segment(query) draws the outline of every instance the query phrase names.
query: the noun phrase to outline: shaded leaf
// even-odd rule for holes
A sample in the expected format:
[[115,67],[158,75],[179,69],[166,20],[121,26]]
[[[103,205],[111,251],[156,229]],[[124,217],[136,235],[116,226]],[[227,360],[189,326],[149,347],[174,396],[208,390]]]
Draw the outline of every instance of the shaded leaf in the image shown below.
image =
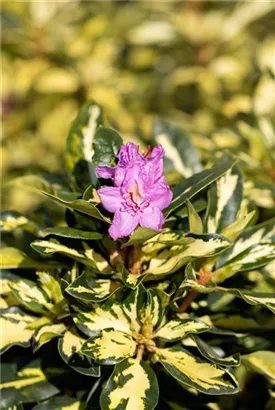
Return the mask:
[[121,138],[118,133],[110,128],[106,128],[100,125],[96,132],[95,137],[93,141],[93,145],[94,153],[92,159],[93,164],[97,166],[102,165],[112,165],[123,142]]

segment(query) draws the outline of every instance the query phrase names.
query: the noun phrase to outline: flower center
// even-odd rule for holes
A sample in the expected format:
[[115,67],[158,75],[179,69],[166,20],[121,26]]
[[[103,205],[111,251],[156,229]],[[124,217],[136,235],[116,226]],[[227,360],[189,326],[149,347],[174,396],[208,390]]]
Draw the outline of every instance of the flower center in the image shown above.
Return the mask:
[[135,179],[128,189],[126,194],[124,196],[125,202],[126,200],[126,205],[134,210],[138,210],[139,209],[141,210],[145,208],[149,205],[149,200],[144,200],[143,195],[141,191],[137,181]]

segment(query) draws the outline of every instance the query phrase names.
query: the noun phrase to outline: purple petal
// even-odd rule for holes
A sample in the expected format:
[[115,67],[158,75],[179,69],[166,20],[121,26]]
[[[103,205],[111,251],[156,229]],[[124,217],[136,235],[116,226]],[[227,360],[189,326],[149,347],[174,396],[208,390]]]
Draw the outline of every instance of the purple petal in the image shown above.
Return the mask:
[[124,210],[117,210],[115,213],[111,227],[109,229],[109,233],[113,240],[117,240],[116,239],[125,237],[131,234],[135,229],[137,227],[139,218],[137,213],[130,213]]
[[125,177],[126,171],[127,170],[125,166],[119,165],[116,168],[116,169],[114,177],[114,185],[117,187],[121,186],[123,182]]
[[163,215],[161,211],[157,208],[148,207],[141,211],[139,217],[139,222],[141,226],[149,228],[156,230],[161,230],[165,220]]
[[159,145],[153,149],[151,156],[147,159],[146,170],[151,184],[158,180],[162,175],[163,171],[163,157],[165,152],[164,151],[161,145]]
[[163,176],[151,187],[146,191],[146,195],[150,201],[150,206],[158,208],[161,210],[166,208],[170,203],[172,199],[173,195],[168,184],[166,182],[166,178]]
[[121,205],[123,199],[120,192],[120,189],[116,187],[103,187],[97,191],[103,206],[108,211],[113,213],[117,211]]
[[109,179],[114,177],[116,169],[116,167],[103,166],[100,166],[96,167],[96,173],[98,177],[106,179]]
[[134,159],[135,159],[140,156],[138,152],[140,147],[135,144],[130,142],[129,141],[126,145],[122,145],[119,152],[118,156],[119,162],[121,162],[122,165],[127,165]]

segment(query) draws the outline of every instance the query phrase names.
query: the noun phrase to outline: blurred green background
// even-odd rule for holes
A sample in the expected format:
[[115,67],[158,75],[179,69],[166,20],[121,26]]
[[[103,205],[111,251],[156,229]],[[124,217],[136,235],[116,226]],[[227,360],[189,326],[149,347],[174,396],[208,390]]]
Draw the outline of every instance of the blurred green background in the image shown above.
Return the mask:
[[[251,198],[264,208],[271,209],[274,205],[275,156],[274,119],[275,34],[274,29],[275,1],[240,2],[176,1],[171,0],[166,2],[152,1],[7,1],[2,2],[2,68],[3,138],[2,147],[3,183],[19,175],[50,172],[57,173],[64,170],[63,155],[68,129],[80,106],[89,98],[104,106],[111,125],[127,139],[132,139],[137,135],[149,140],[153,119],[158,115],[177,122],[188,131],[206,163],[217,150],[229,149],[238,155],[251,181],[246,186]],[[2,209],[15,209],[22,212],[28,211],[39,199],[16,188],[3,188]]]

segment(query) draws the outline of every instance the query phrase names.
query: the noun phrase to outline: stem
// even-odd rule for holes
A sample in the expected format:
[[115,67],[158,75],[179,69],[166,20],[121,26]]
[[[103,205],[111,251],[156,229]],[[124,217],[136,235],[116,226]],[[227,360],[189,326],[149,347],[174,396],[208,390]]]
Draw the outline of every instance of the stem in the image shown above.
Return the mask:
[[187,296],[183,301],[179,308],[181,313],[185,312],[189,307],[193,301],[198,295],[199,293],[196,291],[193,290],[189,292]]
[[141,359],[142,361],[142,358],[144,350],[144,345],[142,344],[143,345],[138,345],[136,357],[136,359],[140,361]]
[[133,245],[133,263],[130,269],[130,272],[134,275],[140,275],[141,267],[141,259],[140,261],[141,254],[141,250],[140,245]]

